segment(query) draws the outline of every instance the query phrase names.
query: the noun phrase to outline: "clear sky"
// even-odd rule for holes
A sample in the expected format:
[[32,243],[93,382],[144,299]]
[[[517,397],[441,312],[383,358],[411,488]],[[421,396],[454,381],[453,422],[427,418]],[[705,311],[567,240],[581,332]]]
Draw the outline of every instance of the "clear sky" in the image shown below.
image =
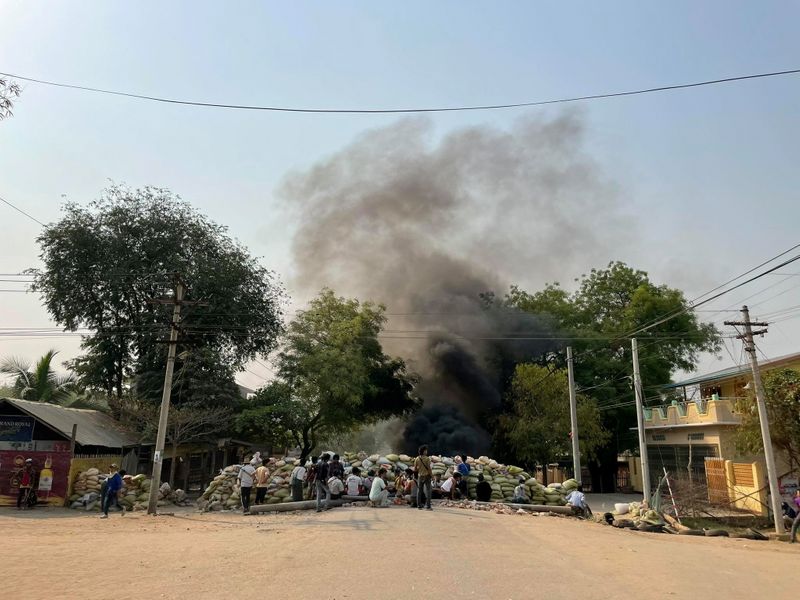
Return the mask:
[[[800,67],[800,5],[796,2],[499,2],[309,3],[197,2],[1,2],[0,7],[0,70],[39,78],[162,96],[219,102],[307,107],[392,107],[504,103],[624,90]],[[616,257],[649,271],[656,280],[684,288],[691,298],[799,242],[800,75],[666,93],[582,103],[579,108],[588,133],[587,149],[618,188],[633,218],[632,245],[620,239],[620,256],[586,256],[585,270]],[[45,222],[57,219],[62,200],[90,201],[112,180],[135,186],[151,184],[170,188],[222,224],[289,282],[291,229],[275,192],[286,172],[307,167],[343,147],[365,130],[394,123],[396,116],[255,113],[164,105],[27,84],[13,118],[0,123],[0,194]],[[37,264],[37,224],[0,205],[0,272],[13,273]],[[712,304],[713,308],[735,307],[750,294],[756,315],[800,304],[799,264]],[[443,114],[430,117],[439,136],[464,125],[485,124],[507,127],[526,112],[555,117],[562,108]],[[49,321],[36,296],[0,292],[0,327],[44,326]],[[66,359],[77,351],[73,340],[0,339],[0,353],[35,357],[55,345]],[[760,346],[768,357],[800,350],[798,318],[774,325]],[[733,359],[724,351],[722,361],[707,356],[699,370],[725,367]],[[264,370],[255,365],[240,381],[256,386]],[[728,346],[738,361],[740,345]]]

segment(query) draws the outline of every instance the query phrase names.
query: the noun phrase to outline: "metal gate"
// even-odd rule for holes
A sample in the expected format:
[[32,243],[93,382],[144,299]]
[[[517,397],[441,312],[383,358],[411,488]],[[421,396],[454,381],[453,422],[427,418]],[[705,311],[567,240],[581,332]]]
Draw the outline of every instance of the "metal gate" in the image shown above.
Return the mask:
[[713,504],[727,504],[729,500],[728,484],[725,469],[725,460],[720,458],[705,457],[705,467],[708,495],[709,502]]

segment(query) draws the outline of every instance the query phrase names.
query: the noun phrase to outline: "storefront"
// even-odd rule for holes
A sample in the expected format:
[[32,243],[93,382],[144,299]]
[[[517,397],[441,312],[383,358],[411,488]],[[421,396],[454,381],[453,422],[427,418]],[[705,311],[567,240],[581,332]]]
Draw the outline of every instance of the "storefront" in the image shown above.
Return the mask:
[[84,456],[122,456],[124,450],[138,444],[135,436],[121,429],[111,417],[97,411],[65,408],[51,404],[6,398],[0,398],[0,506],[16,506],[27,460],[31,460],[32,476],[31,494],[35,494],[37,503],[63,507],[68,492],[70,467],[73,457],[77,454]]

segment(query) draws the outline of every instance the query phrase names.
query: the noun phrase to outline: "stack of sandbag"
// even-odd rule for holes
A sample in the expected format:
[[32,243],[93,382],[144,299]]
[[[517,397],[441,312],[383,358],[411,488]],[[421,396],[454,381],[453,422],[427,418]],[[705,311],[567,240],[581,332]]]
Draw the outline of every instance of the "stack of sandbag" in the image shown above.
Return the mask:
[[232,465],[225,468],[213,479],[200,498],[197,503],[198,507],[202,510],[220,510],[231,509],[239,504],[239,492],[237,482],[237,476],[241,465]]
[[[479,474],[492,486],[491,502],[510,502],[514,496],[514,490],[522,479],[526,488],[528,499],[532,504],[551,505],[565,505],[565,495],[577,487],[576,480],[569,480],[561,484],[551,484],[545,487],[520,467],[502,464],[484,455],[478,458],[468,457],[466,462],[471,469],[466,477],[469,495],[474,498]],[[394,489],[394,471],[413,468],[414,457],[405,454],[385,453],[339,452],[346,474],[350,473],[353,467],[360,467],[362,477],[372,470],[376,473],[382,467],[387,469],[390,475],[387,479],[390,492]],[[197,503],[200,510],[227,510],[241,507],[237,477],[240,465],[231,465],[222,470],[209,485]],[[266,503],[273,504],[291,501],[290,479],[292,470],[300,461],[291,457],[271,458],[263,463],[271,471]],[[432,455],[432,473],[443,481],[450,477],[462,460],[458,457]],[[327,449],[328,454],[332,456],[337,452]]]
[[80,497],[88,493],[95,492],[99,493],[101,488],[102,481],[104,481],[107,475],[101,474],[97,468],[91,468],[79,473],[73,485],[73,496]]
[[[108,473],[101,473],[95,468],[91,468],[78,474],[73,485],[73,494],[69,497],[70,508],[89,510],[98,510],[102,509],[100,492],[102,484],[108,477]],[[143,474],[132,476],[127,474],[123,478],[123,485],[118,498],[118,505],[128,510],[146,510],[148,506],[151,480]],[[159,489],[158,506],[173,505],[185,505],[189,503],[186,493],[179,489],[172,490],[168,484],[164,483]]]

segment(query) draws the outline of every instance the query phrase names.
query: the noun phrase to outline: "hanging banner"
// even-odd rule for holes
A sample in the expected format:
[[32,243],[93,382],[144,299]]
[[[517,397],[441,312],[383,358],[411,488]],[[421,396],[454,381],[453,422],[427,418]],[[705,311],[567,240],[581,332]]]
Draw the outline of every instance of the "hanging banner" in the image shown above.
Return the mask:
[[15,442],[31,442],[34,423],[34,418],[29,416],[11,415],[0,415],[0,441]]

